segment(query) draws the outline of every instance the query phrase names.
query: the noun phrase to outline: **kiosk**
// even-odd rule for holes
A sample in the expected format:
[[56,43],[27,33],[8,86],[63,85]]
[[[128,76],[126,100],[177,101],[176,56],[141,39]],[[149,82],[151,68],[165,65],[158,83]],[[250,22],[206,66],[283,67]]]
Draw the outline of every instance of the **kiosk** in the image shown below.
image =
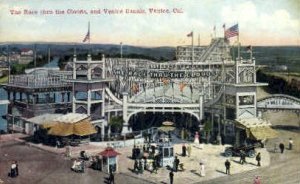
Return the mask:
[[105,150],[99,153],[102,157],[102,171],[109,173],[112,172],[118,172],[118,155],[120,155],[121,154],[117,152],[111,147],[107,147]]
[[167,166],[173,167],[174,157],[174,151],[173,144],[169,142],[164,142],[166,143],[160,143],[158,144],[160,159],[160,166],[164,167]]

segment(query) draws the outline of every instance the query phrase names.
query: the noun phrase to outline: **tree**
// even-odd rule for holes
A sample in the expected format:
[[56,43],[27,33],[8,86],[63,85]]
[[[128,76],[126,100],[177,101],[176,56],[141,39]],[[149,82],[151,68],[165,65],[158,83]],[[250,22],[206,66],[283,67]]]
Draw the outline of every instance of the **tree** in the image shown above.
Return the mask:
[[212,124],[211,119],[210,121],[209,119],[205,121],[204,125],[204,129],[206,136],[207,143],[209,141],[209,137],[210,133],[212,130]]
[[110,119],[109,124],[111,127],[111,132],[114,133],[120,133],[122,130],[123,124],[123,120],[122,116],[112,116]]

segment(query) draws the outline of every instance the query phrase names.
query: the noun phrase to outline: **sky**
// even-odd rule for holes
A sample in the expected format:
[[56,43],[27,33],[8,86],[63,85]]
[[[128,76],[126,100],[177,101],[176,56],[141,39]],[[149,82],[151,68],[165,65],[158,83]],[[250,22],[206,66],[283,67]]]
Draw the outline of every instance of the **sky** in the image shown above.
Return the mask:
[[[191,38],[186,35],[192,31],[194,34],[194,44],[198,44],[200,39],[200,45],[206,45],[210,43],[212,36],[222,37],[224,34],[223,24],[228,28],[237,23],[239,24],[239,39],[242,45],[259,45],[266,46],[289,45],[300,45],[300,0],[205,0],[0,0],[0,42],[34,42],[38,41],[49,42],[74,42],[81,43],[88,31],[88,22],[90,22],[90,43],[117,44],[123,43],[127,45],[148,46],[169,46],[186,45],[191,44]],[[145,11],[145,14],[125,14],[126,9],[130,9],[135,10],[140,9]],[[162,9],[168,9],[171,13],[150,13],[149,8]],[[124,11],[120,14],[105,14],[103,9],[120,10]],[[68,10],[86,10],[88,14],[67,14]],[[38,14],[34,15],[24,14],[26,10],[38,11]],[[41,14],[41,10],[50,10],[54,13],[46,15]],[[101,14],[90,14],[90,10],[100,10]],[[55,14],[55,10],[64,10],[66,14]],[[233,44],[238,37],[236,37],[230,39]],[[174,9],[182,11],[180,13],[173,13]],[[22,14],[11,14],[12,10]],[[214,26],[217,28],[214,33]]]

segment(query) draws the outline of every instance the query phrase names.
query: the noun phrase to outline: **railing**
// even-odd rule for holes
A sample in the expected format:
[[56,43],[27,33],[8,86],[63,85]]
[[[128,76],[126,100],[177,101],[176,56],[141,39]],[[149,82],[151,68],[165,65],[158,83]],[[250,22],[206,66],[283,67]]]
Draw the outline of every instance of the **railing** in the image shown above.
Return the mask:
[[15,75],[11,76],[9,81],[9,85],[14,85],[28,87],[46,87],[61,86],[72,85],[69,83],[62,80],[69,78],[68,77],[68,76],[50,76],[40,75],[42,76],[36,75],[38,76],[30,75]]

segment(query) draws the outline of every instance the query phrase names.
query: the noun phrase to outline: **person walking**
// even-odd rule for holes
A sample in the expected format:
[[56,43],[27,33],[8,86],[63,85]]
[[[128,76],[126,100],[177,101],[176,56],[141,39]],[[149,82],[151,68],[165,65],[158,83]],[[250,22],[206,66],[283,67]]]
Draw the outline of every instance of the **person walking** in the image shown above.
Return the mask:
[[256,157],[257,165],[257,166],[261,166],[260,160],[261,162],[261,156],[260,152],[259,152]]
[[182,146],[182,156],[185,157],[186,155],[186,147],[184,143]]
[[9,177],[13,177],[12,178],[17,176],[16,171],[16,163],[14,160],[11,165],[11,170],[9,175],[11,176]]
[[257,176],[256,176],[253,183],[256,184],[261,184],[260,178]]
[[292,150],[293,146],[293,142],[292,138],[289,138],[289,150]]
[[226,174],[230,175],[230,168],[231,164],[229,160],[227,159],[225,163],[226,173]]
[[189,143],[187,149],[188,157],[192,156],[191,155],[192,148],[190,144]]
[[246,154],[242,149],[240,152],[240,162],[243,166],[244,163],[246,163]]
[[154,171],[156,175],[157,173],[158,167],[155,160],[154,162],[153,160],[152,164],[152,168],[153,166],[151,174],[152,173],[154,173]]
[[140,174],[143,174],[143,164],[141,160],[139,160],[138,165],[138,170]]
[[180,161],[176,155],[174,162],[175,162],[175,172],[179,171],[178,170],[178,168]]
[[280,143],[279,146],[281,153],[282,154],[283,154],[285,147],[283,143]]
[[200,176],[203,177],[205,176],[205,166],[203,162],[200,162]]
[[172,169],[169,174],[170,184],[173,184],[174,174]]
[[134,163],[134,167],[133,171],[137,174],[138,174],[138,161],[136,159]]
[[115,184],[114,175],[112,172],[113,171],[110,171],[109,180],[109,184]]
[[144,161],[141,159],[139,162],[140,166],[140,170],[141,174],[143,174],[144,168]]

